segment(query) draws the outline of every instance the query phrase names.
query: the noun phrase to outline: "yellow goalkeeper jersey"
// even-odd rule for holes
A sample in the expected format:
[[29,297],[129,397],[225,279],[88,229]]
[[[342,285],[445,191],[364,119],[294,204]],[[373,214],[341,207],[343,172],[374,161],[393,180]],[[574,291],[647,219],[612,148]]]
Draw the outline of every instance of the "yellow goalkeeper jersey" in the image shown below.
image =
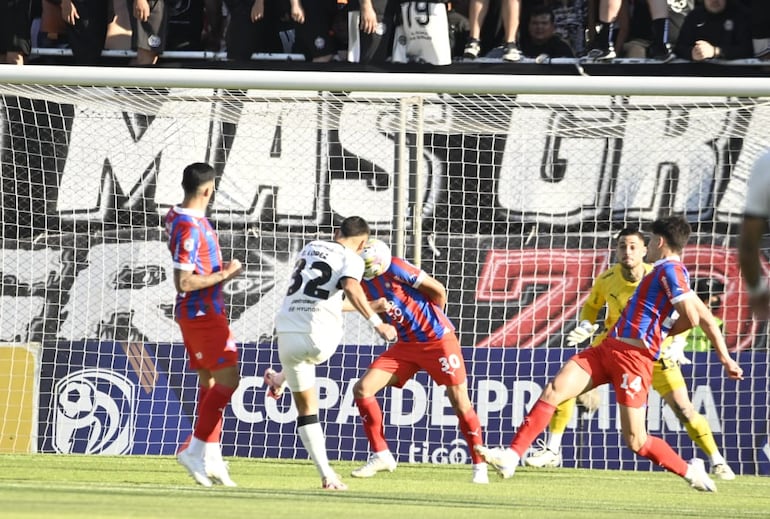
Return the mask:
[[[592,287],[591,292],[580,314],[580,321],[585,320],[595,323],[602,308],[607,308],[604,324],[604,329],[592,342],[592,346],[599,344],[606,336],[618,320],[627,303],[637,288],[639,281],[635,282],[628,281],[623,277],[621,264],[617,263],[597,277]],[[652,265],[644,262],[645,275],[652,270]]]

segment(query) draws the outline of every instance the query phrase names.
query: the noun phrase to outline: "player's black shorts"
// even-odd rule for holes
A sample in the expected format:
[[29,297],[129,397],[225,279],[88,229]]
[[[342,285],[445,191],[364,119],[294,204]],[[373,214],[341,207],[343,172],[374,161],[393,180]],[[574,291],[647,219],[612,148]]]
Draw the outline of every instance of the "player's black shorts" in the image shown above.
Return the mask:
[[230,13],[226,38],[228,60],[248,61],[253,53],[280,53],[285,51],[281,38],[281,32],[288,24],[285,20],[288,15],[288,2],[265,1],[264,8],[264,17],[255,23],[251,22],[250,17],[253,0],[224,0]]
[[25,55],[29,55],[31,51],[31,0],[0,0],[0,53],[15,52]]
[[134,15],[134,0],[128,0],[128,5],[132,31],[132,49],[136,50],[141,49],[150,51],[159,55],[165,49],[167,36],[167,29],[168,15],[165,0],[148,0],[150,8],[150,14],[149,19],[145,22],[139,22]]
[[294,52],[305,54],[306,60],[311,61],[315,58],[334,54],[337,50],[332,31],[338,9],[336,0],[312,0],[302,2],[305,18],[304,24],[295,24],[295,37]]
[[74,0],[79,16],[74,26],[66,24],[68,40],[73,53],[75,64],[89,65],[98,63],[101,57],[101,53],[104,48],[108,24],[115,15],[110,3],[102,0]]

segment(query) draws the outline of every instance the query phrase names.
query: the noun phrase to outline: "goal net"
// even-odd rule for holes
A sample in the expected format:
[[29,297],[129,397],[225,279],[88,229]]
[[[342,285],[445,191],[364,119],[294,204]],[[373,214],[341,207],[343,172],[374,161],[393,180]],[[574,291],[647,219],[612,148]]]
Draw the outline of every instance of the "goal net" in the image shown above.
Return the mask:
[[[290,395],[277,402],[265,397],[262,374],[266,367],[279,367],[272,322],[285,292],[294,256],[308,239],[329,238],[340,218],[359,214],[372,224],[375,234],[448,287],[448,314],[457,327],[469,373],[468,385],[489,445],[506,444],[547,381],[576,350],[565,343],[596,276],[614,263],[614,238],[624,226],[643,227],[661,215],[685,214],[695,231],[683,258],[697,287],[707,287],[731,350],[748,372],[745,382],[729,382],[709,347],[686,352],[693,363],[682,368],[695,409],[707,418],[722,453],[737,473],[767,473],[770,463],[761,450],[768,437],[768,356],[765,324],[751,321],[734,249],[751,163],[766,146],[770,122],[770,91],[745,94],[743,81],[699,78],[686,83],[658,78],[525,78],[490,76],[337,75],[215,71],[166,71],[74,69],[70,80],[56,67],[27,67],[36,78],[23,80],[3,70],[0,78],[2,194],[0,342],[39,354],[0,356],[9,379],[35,375],[36,383],[12,383],[0,401],[0,446],[9,451],[109,454],[172,454],[192,430],[197,389],[172,312],[175,297],[172,267],[161,223],[168,209],[181,201],[181,170],[191,162],[209,162],[218,170],[217,191],[209,212],[226,258],[240,258],[246,271],[225,285],[232,329],[241,349],[242,382],[225,414],[222,442],[225,456],[307,458],[296,435]],[[387,389],[382,395],[388,444],[402,463],[469,463],[469,454],[444,391],[421,372],[401,389]],[[369,450],[352,396],[353,383],[384,348],[357,314],[346,316],[345,338],[336,355],[318,368],[321,415],[331,459],[365,461]],[[650,470],[652,465],[624,448],[612,392],[603,387],[596,410],[577,409],[562,441],[563,466]],[[704,457],[657,392],[650,394],[648,426],[686,457]],[[31,407],[34,420],[18,420],[19,407]],[[9,436],[27,437],[27,442],[6,444]]]

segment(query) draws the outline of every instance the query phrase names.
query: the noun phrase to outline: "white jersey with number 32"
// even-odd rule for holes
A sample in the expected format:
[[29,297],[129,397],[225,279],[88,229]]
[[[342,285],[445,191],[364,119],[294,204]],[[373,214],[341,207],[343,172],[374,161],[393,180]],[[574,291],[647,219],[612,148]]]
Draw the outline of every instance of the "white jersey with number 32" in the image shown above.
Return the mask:
[[276,317],[275,326],[277,333],[307,333],[342,334],[342,307],[343,293],[340,282],[343,277],[353,278],[360,282],[364,271],[364,262],[358,254],[338,243],[320,240],[311,242],[304,247],[297,258],[284,301]]

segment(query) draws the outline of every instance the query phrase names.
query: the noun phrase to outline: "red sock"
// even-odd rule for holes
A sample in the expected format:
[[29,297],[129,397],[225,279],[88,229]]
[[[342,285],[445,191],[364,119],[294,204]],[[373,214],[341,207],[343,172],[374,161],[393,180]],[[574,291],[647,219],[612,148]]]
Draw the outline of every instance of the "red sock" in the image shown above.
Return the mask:
[[534,441],[547,427],[557,407],[542,400],[538,400],[526,417],[517,432],[510,446],[521,458]]
[[[198,408],[198,418],[194,432],[194,436],[202,441],[208,442],[217,426],[221,426],[223,410],[229,402],[231,397],[235,389],[220,384],[216,384],[207,391]],[[218,437],[213,441],[220,441]]]
[[[214,428],[205,441],[208,443],[217,443],[220,441],[221,437],[222,420],[221,417]],[[200,408],[202,410],[203,402],[208,394],[210,388],[207,386],[199,386],[198,401],[198,409],[200,415]]]
[[660,438],[648,435],[647,440],[636,454],[647,458],[663,468],[684,478],[687,471],[687,462],[676,453],[667,442]]
[[383,413],[376,397],[367,397],[354,400],[358,407],[365,433],[368,439],[373,452],[380,452],[388,449],[388,445],[384,437]]
[[482,427],[475,410],[471,408],[462,415],[458,415],[460,429],[465,438],[469,448],[472,461],[475,464],[484,462],[483,458],[475,452],[474,445],[483,445]]

